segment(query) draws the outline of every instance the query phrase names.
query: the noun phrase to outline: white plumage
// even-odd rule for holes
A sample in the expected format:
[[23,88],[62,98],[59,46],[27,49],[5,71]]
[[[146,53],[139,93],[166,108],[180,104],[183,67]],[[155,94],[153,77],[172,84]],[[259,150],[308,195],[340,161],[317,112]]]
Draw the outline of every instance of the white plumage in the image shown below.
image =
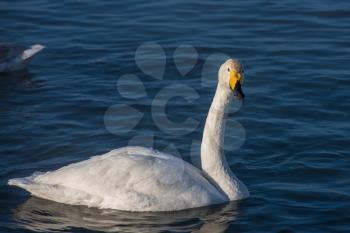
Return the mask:
[[226,113],[231,100],[232,92],[229,83],[233,76],[227,73],[228,68],[241,72],[242,67],[238,61],[230,59],[221,66],[219,73],[219,82],[213,102],[209,111],[203,135],[201,150],[202,171],[180,158],[151,149],[142,147],[126,147],[110,151],[104,155],[96,156],[84,161],[72,164],[51,172],[41,173],[34,173],[31,177],[10,179],[8,184],[17,186],[29,191],[32,195],[62,203],[77,205],[86,205],[92,207],[117,209],[131,211],[173,211],[218,204],[247,197],[249,193],[245,186],[231,171],[222,152],[224,126]]
[[204,178],[199,170],[183,160],[179,158],[150,149],[139,147],[125,147],[110,152],[101,156],[97,156],[93,157],[88,160],[69,165],[55,171],[41,174],[35,174],[30,177],[10,180],[9,184],[19,186],[27,190],[36,196],[68,204],[85,205],[93,207],[108,208],[133,211],[158,211],[186,209],[189,207],[197,207],[209,205],[213,203],[220,203],[227,201],[223,195],[217,191],[215,187]]

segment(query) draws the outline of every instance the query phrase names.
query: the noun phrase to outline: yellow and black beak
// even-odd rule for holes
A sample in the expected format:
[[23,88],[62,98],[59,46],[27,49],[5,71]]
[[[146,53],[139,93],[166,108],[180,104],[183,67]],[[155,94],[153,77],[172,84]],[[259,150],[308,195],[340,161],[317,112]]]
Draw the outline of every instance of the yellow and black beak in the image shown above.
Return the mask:
[[229,81],[231,90],[235,92],[235,96],[236,95],[238,99],[244,99],[245,96],[242,90],[242,74],[231,70],[230,73],[230,79]]

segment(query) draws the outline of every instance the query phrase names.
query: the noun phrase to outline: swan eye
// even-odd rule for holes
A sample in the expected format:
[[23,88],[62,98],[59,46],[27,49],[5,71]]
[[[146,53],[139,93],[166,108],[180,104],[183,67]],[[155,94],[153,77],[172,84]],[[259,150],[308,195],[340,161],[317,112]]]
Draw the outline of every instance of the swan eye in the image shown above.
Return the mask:
[[230,72],[230,68],[226,69],[229,71],[227,72]]

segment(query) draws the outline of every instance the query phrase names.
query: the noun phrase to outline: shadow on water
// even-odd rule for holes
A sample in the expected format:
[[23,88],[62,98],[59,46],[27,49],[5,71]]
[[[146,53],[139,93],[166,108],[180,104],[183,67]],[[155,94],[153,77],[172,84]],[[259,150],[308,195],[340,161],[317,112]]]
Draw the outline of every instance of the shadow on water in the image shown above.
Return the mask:
[[15,87],[22,86],[27,86],[31,84],[33,75],[27,70],[29,69],[24,69],[19,71],[6,73],[0,73],[0,91],[5,91],[11,89]]
[[20,226],[28,230],[41,232],[56,231],[64,231],[76,229],[85,229],[93,231],[114,232],[162,232],[166,231],[175,232],[206,232],[215,233],[224,232],[232,221],[236,219],[239,214],[237,203],[231,203],[209,207],[200,208],[182,211],[170,212],[152,212],[138,213],[114,210],[105,210],[80,206],[67,205],[46,200],[34,197],[32,197],[13,210],[16,222],[16,227]]

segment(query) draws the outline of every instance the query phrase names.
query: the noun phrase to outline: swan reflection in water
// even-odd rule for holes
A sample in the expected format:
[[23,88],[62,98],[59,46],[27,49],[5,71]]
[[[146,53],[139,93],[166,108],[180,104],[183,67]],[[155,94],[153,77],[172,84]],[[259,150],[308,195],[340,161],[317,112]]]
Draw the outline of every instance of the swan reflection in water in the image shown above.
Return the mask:
[[90,208],[83,206],[76,206],[63,204],[34,197],[32,197],[25,202],[14,209],[14,215],[16,222],[16,227],[25,228],[25,229],[40,232],[65,231],[72,231],[80,229],[85,229],[94,231],[115,232],[162,232],[166,231],[175,232],[202,232],[215,233],[224,232],[232,221],[236,219],[239,213],[237,203],[233,202],[226,204],[208,207],[171,212],[128,212],[124,211]]
[[[22,70],[10,73],[0,73],[0,99],[7,98],[13,99],[9,97],[12,97],[16,91],[24,91],[22,90],[31,91],[36,91],[41,90],[46,87],[47,87],[47,81],[36,74],[35,73],[31,73],[28,69],[24,69]],[[26,100],[31,97],[27,96]]]

